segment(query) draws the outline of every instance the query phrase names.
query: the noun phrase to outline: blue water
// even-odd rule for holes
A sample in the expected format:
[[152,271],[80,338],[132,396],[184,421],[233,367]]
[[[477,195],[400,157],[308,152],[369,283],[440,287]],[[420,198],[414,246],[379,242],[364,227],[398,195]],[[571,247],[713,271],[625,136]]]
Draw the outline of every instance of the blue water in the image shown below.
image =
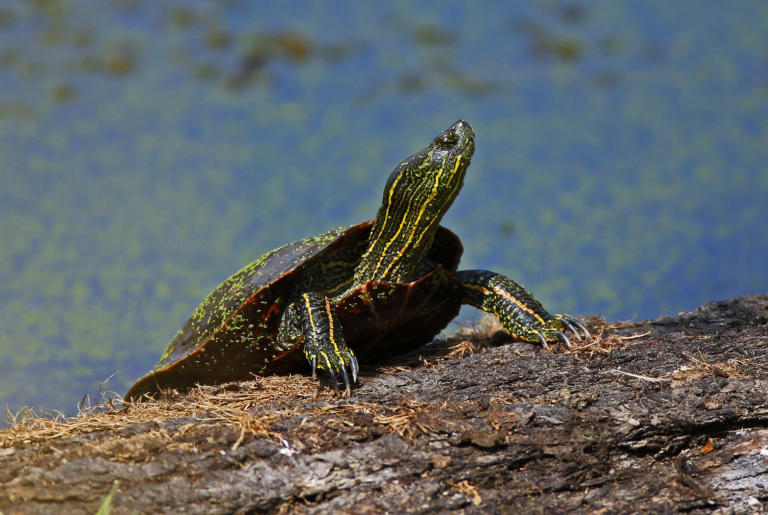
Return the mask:
[[460,117],[472,122],[478,146],[461,195],[443,222],[465,241],[464,267],[496,269],[525,284],[553,311],[583,315],[599,313],[610,319],[643,319],[690,309],[710,300],[768,291],[768,30],[768,4],[762,1],[612,2],[394,2],[363,5],[353,2],[280,2],[271,7],[255,2],[153,2],[149,0],[40,0],[0,5],[0,406],[30,405],[70,411],[85,393],[94,393],[102,380],[116,373],[103,388],[122,392],[155,363],[168,341],[204,296],[230,274],[259,255],[286,242],[374,217],[390,169]]

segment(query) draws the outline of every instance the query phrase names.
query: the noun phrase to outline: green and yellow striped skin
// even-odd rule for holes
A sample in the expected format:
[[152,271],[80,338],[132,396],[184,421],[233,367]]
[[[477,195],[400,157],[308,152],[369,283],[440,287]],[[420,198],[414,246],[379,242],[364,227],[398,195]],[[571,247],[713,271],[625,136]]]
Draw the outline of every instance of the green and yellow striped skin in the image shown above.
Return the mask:
[[203,301],[172,341],[154,369],[131,388],[125,398],[135,398],[167,388],[185,389],[197,383],[208,384],[249,378],[252,374],[287,373],[309,365],[314,375],[318,367],[328,373],[335,387],[341,379],[348,392],[357,379],[358,367],[356,354],[368,360],[427,343],[457,315],[461,304],[469,304],[498,316],[505,329],[518,340],[547,344],[558,340],[569,346],[565,331],[589,333],[574,319],[566,315],[550,315],[525,288],[500,274],[476,270],[457,271],[462,249],[457,237],[438,223],[458,195],[474,150],[474,134],[468,122],[460,120],[438,135],[427,147],[396,166],[385,186],[382,202],[375,220],[292,243],[268,253],[225,281]]
[[575,324],[584,330],[580,324],[567,315],[550,315],[533,295],[521,285],[500,274],[483,270],[466,270],[455,273],[461,286],[462,302],[496,315],[507,332],[517,339],[529,342],[540,341],[545,347],[548,341],[560,340],[569,345],[569,341],[562,332],[567,328],[578,334],[570,325]]

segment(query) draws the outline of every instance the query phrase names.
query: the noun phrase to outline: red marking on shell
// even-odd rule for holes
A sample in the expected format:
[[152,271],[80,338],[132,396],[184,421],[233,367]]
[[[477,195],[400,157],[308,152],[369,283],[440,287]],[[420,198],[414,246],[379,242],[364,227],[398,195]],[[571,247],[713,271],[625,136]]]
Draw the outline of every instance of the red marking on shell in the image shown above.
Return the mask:
[[267,321],[272,316],[280,312],[280,305],[276,303],[273,303],[273,304],[263,312],[262,319],[263,321]]

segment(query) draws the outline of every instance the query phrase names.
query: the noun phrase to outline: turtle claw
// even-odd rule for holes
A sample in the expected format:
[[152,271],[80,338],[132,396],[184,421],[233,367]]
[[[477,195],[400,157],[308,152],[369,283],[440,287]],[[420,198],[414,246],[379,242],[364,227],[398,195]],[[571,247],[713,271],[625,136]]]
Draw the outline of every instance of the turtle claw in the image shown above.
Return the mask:
[[[349,376],[346,370],[346,367],[342,366],[341,370],[342,374],[342,378],[344,383],[347,396],[348,397],[352,396],[351,395],[351,387],[350,383]],[[337,387],[337,393],[338,391],[338,385]]]
[[567,317],[562,315],[559,315],[555,317],[564,324],[566,328],[572,332],[576,337],[581,342],[582,336]]
[[572,346],[569,339],[568,338],[563,332],[559,331],[555,331],[554,333],[557,337],[565,346],[565,347],[570,349]]
[[548,345],[546,339],[542,333],[541,332],[537,332],[536,334],[543,347],[545,350],[549,350],[549,346]]
[[316,357],[312,357],[311,361],[312,369],[312,376],[313,380],[317,380],[317,359]]
[[352,383],[355,384],[357,383],[359,368],[358,362],[355,356],[353,355],[352,354],[350,361],[350,367],[352,374]]
[[[341,383],[343,383],[347,397],[351,397],[351,390],[353,385],[357,383],[357,373],[359,369],[356,359],[352,356],[349,365],[341,365],[338,371],[334,372],[332,368],[328,366],[328,372],[329,376],[337,395],[341,392],[339,387],[340,383],[337,374],[340,370],[341,379]],[[350,381],[350,372],[352,377]]]
[[334,371],[329,367],[327,371],[331,378],[332,383],[337,394],[339,393],[338,381],[337,377]]
[[587,328],[577,320],[575,318],[571,318],[569,321],[581,330],[582,330],[587,338],[591,338],[591,335]]

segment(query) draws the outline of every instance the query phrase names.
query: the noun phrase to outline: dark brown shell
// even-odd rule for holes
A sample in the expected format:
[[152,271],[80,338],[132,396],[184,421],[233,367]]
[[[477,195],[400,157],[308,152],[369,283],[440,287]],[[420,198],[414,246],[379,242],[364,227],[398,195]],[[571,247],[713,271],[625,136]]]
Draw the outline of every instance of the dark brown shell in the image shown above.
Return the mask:
[[[299,340],[290,347],[278,347],[277,334],[284,303],[295,287],[295,279],[302,270],[335,249],[359,246],[366,242],[373,223],[369,221],[352,227],[333,230],[323,235],[294,242],[266,254],[225,281],[206,298],[174,338],[155,368],[130,389],[125,398],[136,398],[143,394],[167,388],[187,389],[195,384],[213,384],[250,378],[254,374],[285,373],[301,370],[306,366]],[[411,283],[375,283],[369,280],[336,304],[347,342],[361,361],[375,357],[377,347],[385,347],[388,354],[405,345],[414,347],[428,342],[459,313],[460,299],[452,272],[456,271],[462,251],[458,236],[440,226],[428,256],[438,266],[425,276]]]

